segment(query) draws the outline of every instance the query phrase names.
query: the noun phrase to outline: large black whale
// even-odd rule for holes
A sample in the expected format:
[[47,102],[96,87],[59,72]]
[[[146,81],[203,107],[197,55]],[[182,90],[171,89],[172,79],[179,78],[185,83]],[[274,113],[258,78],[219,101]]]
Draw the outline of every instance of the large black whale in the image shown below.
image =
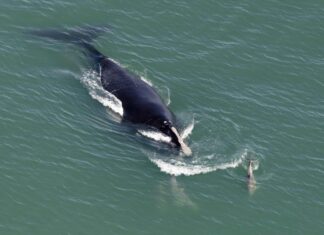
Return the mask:
[[100,77],[103,88],[115,96],[121,101],[123,109],[123,119],[136,124],[143,124],[155,128],[171,138],[172,143],[180,149],[187,156],[191,155],[191,149],[184,143],[175,126],[175,119],[173,114],[164,103],[154,88],[145,82],[138,76],[130,72],[111,59],[104,55],[93,46],[91,41],[103,31],[99,28],[87,27],[89,28],[81,28],[63,31],[53,30],[34,30],[32,33],[39,36],[73,43],[81,46],[88,57],[95,66]]

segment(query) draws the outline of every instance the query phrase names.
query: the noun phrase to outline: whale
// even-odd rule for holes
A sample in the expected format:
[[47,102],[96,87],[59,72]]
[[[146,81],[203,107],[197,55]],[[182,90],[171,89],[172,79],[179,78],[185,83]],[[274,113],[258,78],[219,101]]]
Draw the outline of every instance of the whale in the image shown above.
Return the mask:
[[154,128],[171,138],[171,142],[183,152],[186,156],[190,156],[192,153],[191,149],[185,144],[178,131],[175,125],[176,121],[174,115],[162,100],[155,89],[137,75],[127,70],[113,60],[104,55],[100,52],[92,45],[84,41],[81,45],[94,60],[98,67],[101,83],[104,89],[111,93],[121,101],[124,113],[123,114],[123,119],[136,124],[143,124]]
[[94,67],[100,77],[101,83],[103,88],[120,100],[123,108],[123,115],[122,119],[127,122],[144,125],[154,129],[171,138],[171,145],[180,150],[186,156],[190,156],[192,152],[179,133],[175,116],[163,101],[155,89],[137,75],[126,69],[112,59],[100,52],[93,44],[93,40],[107,30],[97,27],[81,27],[74,29],[70,29],[60,30],[54,29],[32,30],[31,34],[46,38],[72,43],[79,46]]

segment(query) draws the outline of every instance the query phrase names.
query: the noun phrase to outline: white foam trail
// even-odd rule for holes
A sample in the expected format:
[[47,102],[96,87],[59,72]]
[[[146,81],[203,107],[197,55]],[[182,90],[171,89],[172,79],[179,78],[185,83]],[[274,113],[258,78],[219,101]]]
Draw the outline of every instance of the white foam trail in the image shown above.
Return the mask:
[[185,128],[181,134],[182,139],[186,139],[192,132],[194,128],[195,123],[194,118],[191,123]]
[[143,76],[140,76],[140,79],[150,86],[153,87],[153,84],[150,82],[152,81],[150,81]]
[[125,67],[122,65],[120,64],[122,63],[120,63],[114,59],[110,58],[108,59],[110,60],[121,67]]
[[138,130],[139,133],[144,136],[148,138],[152,139],[156,141],[169,143],[171,140],[172,139],[168,136],[167,136],[160,132],[156,131],[142,130]]
[[151,161],[159,167],[161,171],[171,175],[176,176],[183,175],[188,176],[200,174],[204,174],[218,170],[222,170],[230,168],[235,168],[239,166],[242,162],[244,158],[243,154],[240,158],[231,162],[226,163],[222,163],[214,166],[194,165],[188,165],[187,163],[178,161],[173,163],[164,161],[161,159],[151,159]]
[[123,115],[123,109],[121,101],[116,97],[112,94],[103,89],[102,85],[101,84],[100,78],[96,72],[94,71],[87,71],[89,72],[85,72],[81,78],[81,81],[85,86],[88,90],[92,98],[98,101],[106,107],[110,108],[113,111],[118,114],[122,117]]

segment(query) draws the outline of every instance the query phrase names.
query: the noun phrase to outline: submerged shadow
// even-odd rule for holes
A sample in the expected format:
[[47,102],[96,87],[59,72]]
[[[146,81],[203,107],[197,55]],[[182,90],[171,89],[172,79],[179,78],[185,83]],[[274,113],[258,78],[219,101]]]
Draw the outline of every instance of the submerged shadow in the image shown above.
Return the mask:
[[159,206],[166,206],[171,204],[172,205],[178,207],[184,207],[188,208],[197,209],[197,205],[193,202],[186,192],[184,186],[179,184],[176,177],[175,176],[171,176],[170,180],[166,184],[162,184],[158,185],[158,195],[157,195]]

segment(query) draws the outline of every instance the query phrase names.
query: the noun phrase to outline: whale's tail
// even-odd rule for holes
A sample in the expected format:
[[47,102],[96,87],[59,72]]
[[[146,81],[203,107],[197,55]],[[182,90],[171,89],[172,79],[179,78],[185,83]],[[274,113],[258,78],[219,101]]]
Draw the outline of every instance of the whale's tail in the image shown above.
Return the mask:
[[94,40],[104,33],[110,31],[110,27],[104,26],[82,26],[78,27],[60,29],[54,28],[40,29],[36,29],[28,30],[27,32],[32,35],[43,38],[62,42],[69,43],[76,45],[84,49],[85,54],[91,58],[95,64],[100,63],[102,59],[107,58],[103,54],[96,49],[92,44]]
[[110,31],[110,27],[104,26],[89,26],[85,25],[87,26],[82,26],[59,29],[57,28],[37,29],[33,29],[27,30],[27,33],[40,37],[59,41],[72,43],[76,44],[81,43],[91,43],[91,42],[102,34],[106,32]]

